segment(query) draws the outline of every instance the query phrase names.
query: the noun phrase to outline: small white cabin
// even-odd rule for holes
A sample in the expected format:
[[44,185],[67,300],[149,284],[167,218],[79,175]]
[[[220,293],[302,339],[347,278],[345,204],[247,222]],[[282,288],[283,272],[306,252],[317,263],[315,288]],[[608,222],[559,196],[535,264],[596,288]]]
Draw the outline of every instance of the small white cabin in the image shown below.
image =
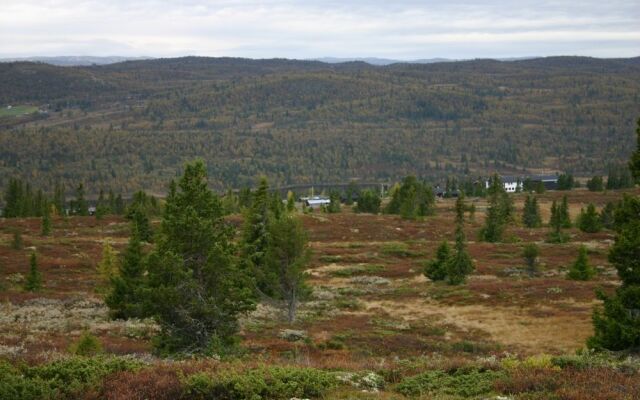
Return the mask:
[[[501,177],[502,182],[504,190],[508,193],[514,193],[517,191],[523,191],[523,182],[520,178],[508,177]],[[491,184],[491,180],[485,180],[485,186],[488,190]]]
[[320,196],[314,196],[312,197],[302,198],[303,201],[307,207],[315,208],[319,208],[323,206],[328,206],[331,202],[329,198]]

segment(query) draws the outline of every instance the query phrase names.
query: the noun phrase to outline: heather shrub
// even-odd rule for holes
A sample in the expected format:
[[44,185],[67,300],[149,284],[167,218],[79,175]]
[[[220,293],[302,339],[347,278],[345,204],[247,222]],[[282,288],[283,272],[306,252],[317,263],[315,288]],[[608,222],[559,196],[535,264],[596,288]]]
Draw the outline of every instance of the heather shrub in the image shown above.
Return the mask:
[[561,380],[559,372],[551,369],[543,368],[534,369],[528,368],[514,368],[508,372],[508,374],[495,382],[494,387],[498,392],[511,395],[525,394],[539,394],[539,397],[530,396],[524,398],[554,398],[549,395],[561,386]]
[[180,399],[183,394],[184,389],[180,379],[182,375],[183,371],[172,366],[159,366],[161,367],[147,368],[137,371],[123,371],[112,374],[105,378],[99,391],[88,396],[89,399],[114,400],[145,400],[149,399],[158,400],[171,400]]
[[541,368],[535,369],[519,368],[509,371],[508,375],[496,382],[494,387],[497,391],[507,395],[515,395],[519,399],[547,399],[580,400],[584,399],[597,400],[623,400],[640,398],[640,381],[635,374],[630,374],[610,368],[575,369],[571,368],[560,370]]

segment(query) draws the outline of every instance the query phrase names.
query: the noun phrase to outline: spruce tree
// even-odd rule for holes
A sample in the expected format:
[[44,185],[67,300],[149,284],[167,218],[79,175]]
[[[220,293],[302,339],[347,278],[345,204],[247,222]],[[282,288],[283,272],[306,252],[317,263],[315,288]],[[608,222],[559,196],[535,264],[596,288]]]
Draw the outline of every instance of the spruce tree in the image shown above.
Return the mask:
[[270,294],[269,292],[273,286],[271,282],[273,278],[269,273],[266,267],[266,257],[269,244],[269,235],[270,213],[269,207],[270,201],[268,190],[268,184],[266,178],[262,177],[260,180],[259,185],[252,197],[250,207],[245,214],[242,237],[242,252],[243,260],[246,264],[245,269],[250,270],[255,279],[257,289],[265,294]]
[[284,214],[285,210],[285,206],[283,202],[279,192],[275,189],[270,196],[269,201],[269,208],[270,214],[273,218],[278,219]]
[[355,200],[353,199],[358,197],[359,193],[357,185],[354,181],[350,181],[348,186],[346,190],[346,199],[345,204],[349,206],[353,205],[354,201]]
[[629,170],[632,166],[631,164],[625,165],[619,165],[613,164],[609,166],[606,188],[611,190],[616,189],[622,189],[629,188],[633,187],[634,183],[634,179],[632,176],[633,171]]
[[[154,343],[160,353],[182,352],[193,353],[214,353],[228,350],[235,342],[235,336],[239,329],[238,316],[255,308],[255,299],[253,287],[244,269],[239,268],[236,247],[233,241],[235,233],[233,227],[224,221],[220,199],[207,186],[206,168],[202,160],[185,165],[184,174],[178,184],[171,184],[157,241],[156,249],[147,257],[148,281],[146,308],[160,326],[161,331]],[[266,196],[263,196],[263,208],[267,207]]]
[[291,213],[295,212],[296,208],[295,201],[295,197],[293,193],[294,192],[289,191],[287,194],[287,202],[286,206],[287,212]]
[[136,207],[131,211],[130,218],[140,240],[142,241],[151,243],[153,240],[153,231],[150,222],[149,217],[142,207]]
[[560,190],[570,190],[574,187],[575,183],[574,180],[573,175],[569,174],[560,174],[558,178],[557,185],[557,189]]
[[3,212],[3,216],[7,218],[15,218],[24,216],[23,213],[25,200],[24,195],[24,186],[22,181],[15,178],[10,178],[4,194],[5,206]]
[[230,215],[238,213],[240,210],[239,198],[233,191],[232,189],[228,189],[226,193],[222,199],[223,207],[223,211],[225,215]]
[[47,210],[49,201],[46,197],[41,189],[38,189],[35,196],[33,200],[33,211],[31,216],[41,217],[45,215],[43,214],[49,210]]
[[472,272],[474,269],[473,263],[466,249],[466,238],[464,232],[464,213],[465,207],[463,195],[461,193],[456,202],[456,226],[454,252],[447,263],[447,283],[451,285],[456,285],[464,283],[468,274]]
[[330,192],[330,203],[328,207],[327,208],[327,212],[332,213],[339,213],[341,209],[341,203],[340,194],[338,191],[334,190]]
[[637,122],[636,133],[636,139],[637,143],[636,148],[631,157],[629,164],[629,169],[634,180],[636,184],[640,184],[640,117]]
[[537,181],[534,186],[534,190],[537,194],[541,194],[545,193],[546,189],[544,183],[541,181]]
[[587,183],[587,187],[589,191],[595,192],[599,192],[604,190],[604,185],[603,180],[601,176],[594,176],[594,177],[590,179]]
[[595,272],[588,262],[587,250],[585,246],[581,246],[579,250],[578,256],[576,260],[572,265],[567,275],[568,278],[574,280],[580,280],[584,281],[589,280],[595,275]]
[[66,201],[64,184],[63,186],[60,182],[56,182],[54,190],[53,205],[55,206],[56,212],[59,216],[65,214],[65,207]]
[[488,190],[489,197],[489,206],[485,220],[485,224],[480,232],[480,236],[483,241],[490,242],[499,242],[502,238],[505,226],[512,213],[512,204],[498,176],[494,175],[490,181],[490,186]]
[[267,267],[271,270],[271,275],[277,278],[270,282],[273,286],[270,291],[276,299],[282,299],[286,304],[289,324],[295,321],[298,303],[308,292],[305,282],[307,276],[305,270],[310,258],[307,235],[300,220],[296,217],[291,215],[287,215],[273,221],[269,228],[270,234],[270,243],[267,253]]
[[358,198],[358,200],[354,211],[358,213],[368,213],[377,214],[380,210],[381,200],[377,192],[368,189],[361,192]]
[[15,250],[21,250],[23,247],[23,241],[21,232],[17,229],[16,228],[13,232],[12,241],[12,245],[11,247]]
[[110,283],[113,279],[118,273],[118,263],[116,254],[109,240],[105,240],[102,251],[102,256],[101,260],[98,264],[97,268],[101,279],[105,283]]
[[567,195],[563,196],[561,205],[559,207],[558,211],[559,215],[558,217],[563,228],[571,228],[572,224],[569,212],[568,202]]
[[115,215],[123,215],[125,212],[125,204],[121,193],[120,193],[116,196],[115,201],[115,206],[112,210]]
[[109,206],[105,198],[104,197],[104,192],[101,188],[99,195],[98,201],[96,207],[95,216],[97,220],[101,220],[107,215],[111,212],[109,208]]
[[109,209],[112,214],[117,214],[116,209],[116,199],[115,194],[112,189],[109,189],[108,197],[107,200]]
[[525,246],[523,250],[523,257],[525,260],[526,265],[529,276],[533,277],[538,273],[537,264],[537,259],[539,254],[539,250],[538,246],[533,243],[530,243]]
[[447,241],[443,241],[437,249],[435,258],[427,263],[425,267],[423,272],[426,277],[433,281],[438,281],[445,280],[447,276],[447,264],[451,256],[451,251]]
[[24,186],[24,193],[21,204],[21,217],[28,217],[34,215],[34,209],[33,194],[31,186],[28,182]]
[[563,222],[563,216],[561,211],[561,207],[557,205],[556,201],[554,200],[551,207],[551,214],[549,224],[552,228],[552,231],[549,235],[548,242],[553,243],[563,243],[568,241],[568,236],[562,232]]
[[71,209],[74,215],[84,216],[88,216],[88,204],[85,198],[85,194],[84,187],[81,182],[76,189],[75,199],[73,200]]
[[407,189],[407,190],[403,197],[401,198],[400,202],[400,206],[399,213],[403,219],[413,220],[417,218],[416,197],[416,189],[413,185]]
[[615,207],[612,202],[608,202],[603,208],[600,213],[599,217],[601,226],[606,229],[613,229],[614,225],[614,213]]
[[581,231],[589,233],[594,233],[599,232],[602,228],[600,217],[597,212],[594,205],[590,203],[587,207],[586,211],[582,208],[578,221],[578,226]]
[[30,268],[25,281],[24,290],[32,292],[39,291],[42,287],[42,276],[38,268],[37,261],[37,257],[35,253],[31,253],[30,260]]
[[42,218],[41,227],[41,235],[44,236],[49,236],[51,233],[52,228],[50,212],[46,209]]
[[408,176],[403,179],[402,183],[392,190],[392,197],[384,211],[386,214],[399,214],[405,219],[413,219],[433,214],[435,205],[435,197],[431,187],[419,181],[413,176]]
[[557,228],[561,228],[562,224],[560,220],[560,216],[558,212],[557,202],[554,200],[552,203],[550,211],[550,216],[549,225],[555,229]]
[[537,198],[529,195],[527,195],[524,205],[523,218],[523,223],[526,227],[531,228],[535,228],[540,227],[542,223],[539,208],[537,202]]
[[[108,241],[103,250],[103,260],[100,267],[100,271],[104,278],[108,277],[110,284],[110,289],[105,301],[110,310],[111,317],[115,319],[126,319],[146,316],[143,308],[145,283],[144,276],[145,268],[140,237],[136,225],[131,223],[131,234],[128,243],[121,260],[117,261]],[[116,271],[112,271],[114,267],[118,267]]]
[[238,196],[240,207],[244,209],[248,209],[251,205],[252,199],[252,193],[250,188],[248,187],[244,187],[240,189]]
[[640,198],[636,197],[625,196],[615,211],[615,225],[616,235],[615,242],[609,252],[609,260],[616,269],[622,284],[611,297],[599,291],[598,296],[604,303],[602,308],[597,308],[594,312],[593,318],[595,335],[586,342],[590,348],[615,350],[636,349],[640,348]]

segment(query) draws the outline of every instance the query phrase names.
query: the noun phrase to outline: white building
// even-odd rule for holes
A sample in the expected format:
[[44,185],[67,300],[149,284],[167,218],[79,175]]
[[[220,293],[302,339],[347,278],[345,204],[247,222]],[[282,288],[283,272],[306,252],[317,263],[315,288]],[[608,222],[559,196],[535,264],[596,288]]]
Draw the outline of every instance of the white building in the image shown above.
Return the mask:
[[[523,191],[523,180],[517,177],[511,177],[505,176],[507,177],[500,177],[504,190],[508,193],[513,193],[517,191]],[[491,180],[485,180],[485,186],[488,190],[491,184]]]
[[[523,177],[503,176],[500,177],[501,181],[506,192],[513,193],[517,191],[523,191],[525,182],[534,183],[542,183],[547,190],[553,190],[557,189],[558,175],[531,175]],[[491,179],[485,180],[486,188],[490,187]]]
[[323,206],[328,206],[331,202],[329,198],[321,196],[314,196],[310,197],[304,197],[300,199],[305,203],[307,207],[315,208],[319,208]]

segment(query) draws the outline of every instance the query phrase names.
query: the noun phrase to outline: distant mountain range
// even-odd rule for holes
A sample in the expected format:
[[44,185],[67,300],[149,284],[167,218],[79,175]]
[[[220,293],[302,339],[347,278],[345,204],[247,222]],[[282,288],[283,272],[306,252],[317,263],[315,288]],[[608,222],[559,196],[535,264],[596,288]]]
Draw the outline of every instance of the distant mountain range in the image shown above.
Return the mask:
[[[411,64],[427,64],[445,62],[467,61],[464,59],[434,58],[421,59],[403,60],[398,59],[378,58],[374,57],[354,58],[322,57],[324,58],[318,58],[313,60],[332,64],[336,63],[353,62],[364,62],[373,65],[379,65],[383,66],[402,63]],[[513,57],[509,58],[497,58],[498,61],[514,61],[532,59],[537,57]]]
[[[39,56],[31,57],[0,58],[0,62],[39,62],[59,66],[78,66],[105,65],[128,61],[150,60],[155,58],[143,56],[139,57],[109,56],[102,57],[92,56],[53,56],[49,57]],[[462,59],[434,58],[406,60],[371,57],[364,57],[360,58],[356,57],[351,58],[329,57],[310,59],[310,61],[317,61],[330,64],[335,64],[351,62],[363,62],[371,65],[384,66],[401,63],[412,64],[429,64],[433,63],[463,61]],[[514,57],[512,58],[500,58],[495,60],[504,61],[514,61],[531,59],[536,57]]]
[[39,62],[59,66],[79,66],[102,65],[112,64],[126,61],[143,60],[148,60],[153,58],[151,57],[134,57],[112,56],[96,57],[98,56],[53,56],[49,57],[39,56],[35,56],[31,57],[0,58],[0,62]]
[[373,65],[388,65],[402,63],[421,64],[425,64],[441,62],[456,61],[452,59],[442,58],[419,59],[413,60],[406,60],[392,59],[371,57],[357,58],[350,58],[328,57],[318,58],[312,60],[332,64],[350,62],[364,62]]

